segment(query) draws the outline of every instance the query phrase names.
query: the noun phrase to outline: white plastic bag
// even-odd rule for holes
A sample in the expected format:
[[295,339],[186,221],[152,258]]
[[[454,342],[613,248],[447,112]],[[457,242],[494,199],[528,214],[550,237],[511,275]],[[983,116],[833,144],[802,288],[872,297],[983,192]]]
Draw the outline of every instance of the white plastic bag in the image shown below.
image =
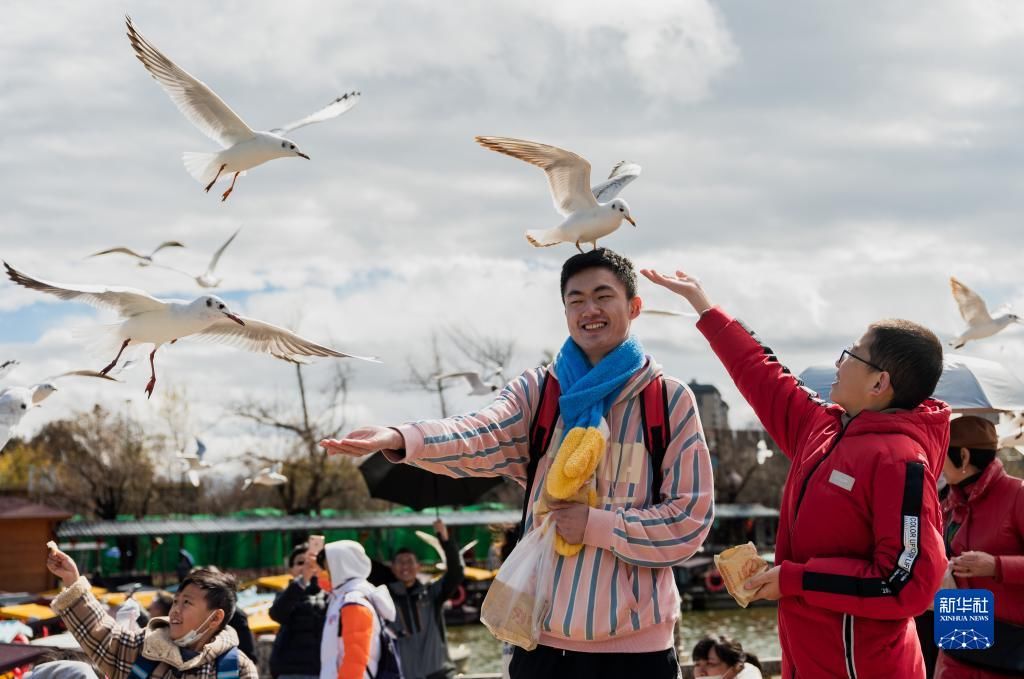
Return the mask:
[[554,550],[555,527],[546,516],[541,525],[526,535],[515,547],[503,564],[489,588],[481,608],[481,621],[496,638],[527,650],[533,650],[538,644],[542,619],[549,609],[553,566],[556,558]]

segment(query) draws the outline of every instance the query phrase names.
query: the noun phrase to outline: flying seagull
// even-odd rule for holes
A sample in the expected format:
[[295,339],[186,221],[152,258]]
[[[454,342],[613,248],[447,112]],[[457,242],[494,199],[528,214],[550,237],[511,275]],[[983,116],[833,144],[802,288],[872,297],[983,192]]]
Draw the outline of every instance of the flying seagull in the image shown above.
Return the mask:
[[247,170],[276,158],[293,157],[309,158],[286,134],[301,127],[334,118],[349,110],[359,101],[360,93],[356,91],[346,93],[310,115],[269,131],[255,131],[248,125],[207,85],[177,65],[136,31],[130,17],[126,17],[127,34],[137,57],[152,76],[163,88],[184,116],[200,130],[223,148],[218,153],[188,152],[183,155],[184,166],[193,177],[204,184],[207,193],[220,178],[233,174],[231,185],[222,195],[222,202],[231,194],[238,176]]
[[636,226],[626,202],[616,197],[622,189],[640,174],[641,166],[624,160],[614,166],[608,180],[594,187],[590,185],[591,166],[587,160],[572,152],[553,146],[531,141],[502,137],[477,136],[476,141],[486,148],[524,161],[537,166],[545,171],[556,210],[564,217],[563,222],[552,229],[526,231],[526,238],[534,247],[545,247],[564,242],[574,243],[581,252],[580,242],[589,242],[596,249],[598,239],[616,231],[624,220]]
[[172,344],[185,337],[192,336],[214,342],[228,344],[251,352],[264,353],[292,363],[302,363],[304,357],[328,357],[351,358],[377,362],[377,358],[351,355],[317,344],[283,328],[259,320],[242,317],[233,312],[224,301],[214,295],[204,295],[192,301],[158,299],[141,290],[125,287],[65,284],[49,282],[26,275],[4,262],[8,277],[21,286],[49,294],[65,300],[82,302],[117,312],[123,321],[109,327],[109,336],[121,343],[117,355],[101,372],[104,376],[113,369],[130,343],[155,345],[150,354],[151,376],[145,390],[150,397],[156,383],[154,359],[157,351],[163,344]]
[[498,390],[498,386],[494,384],[484,382],[478,372],[472,371],[466,371],[464,372],[456,372],[439,375],[436,379],[440,382],[448,379],[463,378],[469,383],[471,390],[468,395],[486,395]]
[[239,233],[242,228],[239,228],[226,240],[214,254],[205,272],[197,276],[191,274],[178,268],[161,265],[157,265],[163,268],[168,269],[187,276],[193,279],[201,288],[217,288],[222,282],[223,279],[215,276],[215,270],[223,253]]
[[256,476],[244,479],[242,489],[243,492],[253,485],[273,486],[282,485],[288,482],[288,478],[281,473],[281,463],[277,463],[272,466],[264,468],[258,472]]
[[969,327],[949,344],[955,349],[962,348],[968,341],[984,339],[996,334],[1012,323],[1022,323],[1021,319],[1017,314],[1006,312],[992,318],[984,301],[978,294],[952,276],[950,282],[953,296],[957,303],[961,315]]
[[59,389],[52,383],[66,377],[86,377],[99,378],[115,382],[120,381],[110,376],[88,370],[77,370],[63,373],[50,377],[46,381],[25,387],[21,386],[8,387],[0,390],[0,452],[14,434],[23,417],[34,407],[38,406],[46,399]]
[[115,247],[97,252],[89,256],[90,258],[109,254],[124,254],[135,258],[138,262],[138,266],[149,266],[154,264],[154,256],[163,249],[172,247],[179,248],[185,248],[184,244],[177,241],[165,241],[158,246],[148,255],[138,253],[131,249],[126,247]]

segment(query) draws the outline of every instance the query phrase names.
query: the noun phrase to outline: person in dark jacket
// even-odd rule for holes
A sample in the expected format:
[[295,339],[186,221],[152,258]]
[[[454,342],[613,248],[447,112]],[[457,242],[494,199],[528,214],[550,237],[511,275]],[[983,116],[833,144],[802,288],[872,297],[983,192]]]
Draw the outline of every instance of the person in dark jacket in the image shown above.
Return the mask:
[[327,610],[327,593],[322,590],[318,582],[319,567],[315,555],[310,555],[308,543],[303,543],[294,548],[289,558],[289,569],[294,577],[287,587],[275,600],[269,611],[270,617],[281,625],[274,642],[270,660],[271,673],[277,679],[317,679],[320,674],[320,655],[321,637]]
[[950,407],[930,397],[942,373],[942,346],[933,333],[917,324],[900,319],[874,322],[860,339],[840,354],[828,404],[804,386],[750,330],[709,302],[698,280],[680,271],[670,277],[649,270],[641,272],[650,280],[682,295],[701,316],[696,325],[768,432],[792,463],[783,491],[774,568],[749,579],[744,586],[759,599],[777,600],[783,677],[891,677],[925,679],[925,667],[914,621],[930,604],[947,567],[936,486],[949,440]]
[[438,580],[425,585],[418,579],[420,565],[414,553],[407,549],[398,550],[393,559],[392,569],[398,581],[388,584],[397,612],[393,628],[398,637],[398,648],[404,679],[451,679],[456,672],[448,654],[446,631],[443,615],[443,605],[457,590],[464,580],[464,567],[458,546],[442,521],[438,518],[434,527],[443,549],[447,566],[445,574]]

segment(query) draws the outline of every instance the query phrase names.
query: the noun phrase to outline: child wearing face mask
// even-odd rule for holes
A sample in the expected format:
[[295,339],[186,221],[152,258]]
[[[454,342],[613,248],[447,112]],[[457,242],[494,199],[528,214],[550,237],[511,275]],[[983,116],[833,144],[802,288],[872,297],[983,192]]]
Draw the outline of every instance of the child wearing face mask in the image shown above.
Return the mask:
[[694,676],[706,679],[762,679],[761,665],[755,655],[744,652],[741,644],[737,641],[725,636],[712,637],[708,636],[697,642],[690,654],[694,663]]
[[46,565],[51,573],[62,579],[66,589],[50,604],[85,653],[109,679],[241,679],[258,679],[256,667],[250,659],[238,651],[238,635],[227,623],[236,608],[236,587],[234,576],[211,569],[195,569],[180,584],[167,617],[153,617],[145,629],[131,630],[118,623],[92,593],[88,580],[80,575],[76,564],[68,555],[51,546]]

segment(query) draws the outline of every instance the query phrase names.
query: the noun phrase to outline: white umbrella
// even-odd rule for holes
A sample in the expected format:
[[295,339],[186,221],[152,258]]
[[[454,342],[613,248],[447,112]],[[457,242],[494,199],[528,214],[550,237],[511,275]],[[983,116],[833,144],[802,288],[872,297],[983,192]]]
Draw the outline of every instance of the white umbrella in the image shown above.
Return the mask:
[[[950,405],[956,413],[982,414],[1000,411],[1024,411],[1024,383],[1000,363],[975,357],[956,355],[946,355],[943,372],[933,396]],[[836,372],[835,365],[809,367],[800,374],[800,379],[811,389],[817,392],[821,398],[828,400]]]

